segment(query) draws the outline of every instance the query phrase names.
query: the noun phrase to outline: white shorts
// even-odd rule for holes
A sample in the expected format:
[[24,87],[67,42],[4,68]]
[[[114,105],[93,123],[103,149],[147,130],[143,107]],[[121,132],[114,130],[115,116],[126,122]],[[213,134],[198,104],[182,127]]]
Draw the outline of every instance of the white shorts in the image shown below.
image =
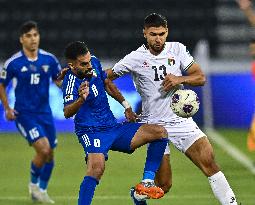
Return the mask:
[[[192,118],[188,118],[180,122],[168,123],[164,125],[163,125],[167,131],[168,133],[169,143],[171,143],[180,151],[184,153],[185,153],[190,146],[196,141],[200,138],[206,136],[199,128]],[[170,154],[170,150],[169,146],[167,146],[164,154]]]

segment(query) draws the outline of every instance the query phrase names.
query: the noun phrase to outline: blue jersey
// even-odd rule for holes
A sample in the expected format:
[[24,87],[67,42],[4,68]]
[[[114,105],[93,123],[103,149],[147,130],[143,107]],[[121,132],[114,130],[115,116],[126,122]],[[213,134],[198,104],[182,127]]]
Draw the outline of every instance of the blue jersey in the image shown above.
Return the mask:
[[98,131],[103,130],[107,128],[112,127],[117,125],[117,121],[114,116],[110,108],[104,85],[104,82],[106,78],[106,73],[102,69],[101,65],[99,61],[96,57],[92,56],[91,61],[92,66],[94,74],[92,78],[88,79],[89,78],[81,79],[77,78],[74,73],[70,69],[66,74],[62,84],[64,103],[65,106],[73,102],[79,98],[78,90],[81,83],[85,81],[89,81],[89,94],[87,98],[76,114],[74,119],[75,125],[76,134],[79,135],[79,132],[84,132],[84,130],[89,131]]
[[43,50],[39,49],[38,54],[38,58],[35,60],[31,60],[27,58],[23,51],[18,52],[6,61],[0,77],[0,82],[7,86],[10,81],[14,78],[18,79],[17,80],[17,84],[15,90],[15,95],[16,99],[14,108],[19,112],[28,113],[52,113],[49,104],[49,86],[51,77],[54,81],[57,77],[57,75],[61,68],[60,64],[54,55]]

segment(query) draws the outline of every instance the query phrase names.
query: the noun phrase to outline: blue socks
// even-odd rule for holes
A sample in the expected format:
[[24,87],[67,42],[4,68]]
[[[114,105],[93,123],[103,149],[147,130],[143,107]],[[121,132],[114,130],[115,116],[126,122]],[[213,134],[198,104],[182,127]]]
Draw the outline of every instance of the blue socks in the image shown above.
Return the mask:
[[53,169],[54,167],[54,161],[49,162],[45,163],[42,169],[42,174],[41,172],[40,179],[39,188],[43,190],[46,190],[48,185],[49,180]]
[[31,162],[30,177],[31,175],[31,183],[36,184],[38,183],[42,168],[39,168],[35,166],[33,162]]
[[162,138],[162,139],[151,142],[147,150],[147,154],[146,161],[145,165],[144,170],[143,180],[147,179],[154,180],[156,171],[157,171],[159,167],[166,148],[168,142],[168,138]]
[[90,205],[92,201],[92,197],[93,199],[95,189],[99,182],[96,178],[89,176],[85,176],[80,186],[79,197],[78,201],[78,205]]
[[39,184],[39,188],[43,190],[46,190],[48,185],[49,180],[53,169],[54,167],[54,161],[49,162],[45,163],[43,167],[41,168],[36,167],[32,161],[31,164],[31,168],[30,172],[31,178],[31,183],[36,184],[40,183]]

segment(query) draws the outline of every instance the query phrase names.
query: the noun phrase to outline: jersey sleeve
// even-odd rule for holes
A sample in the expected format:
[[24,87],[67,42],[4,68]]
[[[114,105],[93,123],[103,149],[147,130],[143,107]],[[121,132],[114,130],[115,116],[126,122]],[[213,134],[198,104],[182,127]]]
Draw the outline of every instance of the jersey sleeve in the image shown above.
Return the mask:
[[78,88],[76,78],[74,75],[69,74],[68,76],[67,74],[63,81],[62,87],[64,106],[65,106],[75,101],[79,96],[78,92]]
[[185,72],[191,67],[194,62],[194,59],[193,58],[187,49],[185,45],[184,47],[184,45],[180,43],[179,46],[180,44],[180,55],[181,69],[184,73]]
[[52,80],[56,80],[59,72],[60,72],[61,68],[61,66],[59,62],[55,56],[53,54],[51,62],[51,74]]
[[0,70],[0,83],[3,83],[6,87],[15,75],[14,68],[12,65],[12,63],[5,63],[3,68],[1,69]]
[[133,71],[133,69],[135,66],[134,61],[132,57],[134,54],[133,52],[127,55],[117,63],[116,63],[112,69],[114,73],[118,76],[122,76]]

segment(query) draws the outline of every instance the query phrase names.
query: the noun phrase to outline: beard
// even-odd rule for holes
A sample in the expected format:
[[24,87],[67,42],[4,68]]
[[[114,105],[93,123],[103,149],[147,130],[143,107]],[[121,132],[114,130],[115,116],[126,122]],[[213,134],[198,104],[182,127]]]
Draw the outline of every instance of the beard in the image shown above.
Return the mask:
[[163,51],[162,50],[164,49],[164,43],[162,46],[158,46],[154,44],[155,45],[151,45],[150,47],[155,53],[159,53]]
[[93,72],[91,71],[86,73],[80,70],[77,70],[76,74],[79,79],[90,78],[88,79],[92,78],[93,74]]

